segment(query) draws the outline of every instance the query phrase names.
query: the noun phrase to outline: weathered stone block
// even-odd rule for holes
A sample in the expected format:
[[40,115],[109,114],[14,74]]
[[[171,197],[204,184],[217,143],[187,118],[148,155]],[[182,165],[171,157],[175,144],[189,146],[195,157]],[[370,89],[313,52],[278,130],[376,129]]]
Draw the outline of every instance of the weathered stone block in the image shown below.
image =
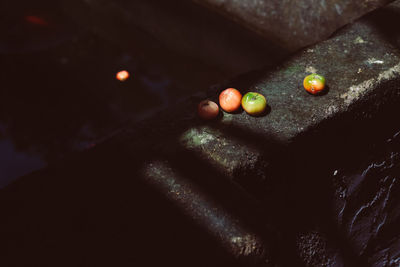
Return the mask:
[[[207,124],[198,122],[193,108],[196,104],[196,100],[206,97],[206,94],[181,105],[186,120],[182,121],[172,113],[164,112],[161,120],[171,121],[177,127],[173,129],[186,128],[181,132],[175,132],[183,142],[184,147],[191,150],[196,149],[198,155],[206,160],[220,164],[224,173],[231,177],[248,162],[244,157],[272,160],[277,149],[283,149],[295,141],[297,137],[316,127],[324,121],[328,121],[344,113],[351,114],[352,118],[362,119],[380,108],[383,103],[393,97],[398,97],[399,91],[393,86],[386,87],[382,85],[388,82],[398,82],[400,70],[398,50],[391,46],[385,39],[381,38],[378,30],[370,26],[370,21],[366,18],[342,30],[338,35],[327,41],[304,50],[288,61],[272,70],[245,75],[214,87],[215,94],[227,87],[235,87],[243,92],[250,91],[260,92],[266,97],[270,107],[270,112],[264,117],[252,117],[244,112],[237,114],[229,114],[224,112],[221,120]],[[313,72],[318,72],[326,77],[328,90],[325,95],[315,97],[307,93],[302,87],[302,82],[305,76]],[[240,151],[244,147],[248,155]],[[208,97],[215,98],[212,94]]]
[[[399,51],[392,39],[383,37],[380,25],[381,17],[373,14],[346,27],[329,40],[308,48],[275,68],[247,74],[214,87],[208,92],[200,93],[178,107],[172,108],[155,119],[144,123],[136,129],[128,132],[126,136],[142,136],[138,133],[144,129],[158,128],[149,135],[156,137],[152,140],[168,140],[165,144],[158,143],[157,150],[165,155],[173,154],[177,146],[184,151],[191,151],[196,158],[214,168],[223,176],[233,181],[259,197],[269,201],[268,208],[283,199],[278,196],[287,193],[286,189],[270,192],[268,186],[277,182],[276,171],[270,169],[279,168],[280,173],[293,175],[286,184],[293,183],[294,191],[304,189],[294,195],[300,199],[294,206],[300,209],[310,209],[315,214],[302,216],[321,219],[326,215],[318,215],[321,209],[313,211],[311,207],[326,204],[325,198],[331,188],[323,177],[324,171],[320,168],[333,166],[323,161],[341,156],[344,161],[352,160],[354,147],[367,144],[367,138],[375,132],[366,132],[364,128],[357,128],[381,110],[398,102],[400,98],[400,64]],[[203,122],[196,118],[195,109],[197,102],[207,97],[216,100],[218,93],[227,87],[235,87],[243,92],[250,91],[259,92],[266,96],[270,110],[264,117],[252,117],[243,112],[233,114],[223,113],[220,119],[212,122]],[[338,266],[364,263],[365,259],[345,251],[348,247],[340,247],[341,241],[331,242],[333,233],[315,232],[310,225],[311,232],[296,233],[299,242],[300,258],[310,266],[323,266],[326,261],[332,266]],[[326,76],[328,89],[325,94],[317,97],[309,94],[302,88],[303,78],[312,71]],[[307,244],[308,235],[327,241]],[[397,10],[398,3],[385,8],[391,10]],[[306,176],[316,177],[321,174],[320,182]],[[311,203],[304,202],[302,198],[311,198]],[[182,161],[186,164],[197,164],[193,162]],[[325,260],[318,265],[319,257]],[[134,148],[136,142],[131,141]],[[307,255],[308,248],[312,249]],[[340,154],[341,149],[345,155]]]

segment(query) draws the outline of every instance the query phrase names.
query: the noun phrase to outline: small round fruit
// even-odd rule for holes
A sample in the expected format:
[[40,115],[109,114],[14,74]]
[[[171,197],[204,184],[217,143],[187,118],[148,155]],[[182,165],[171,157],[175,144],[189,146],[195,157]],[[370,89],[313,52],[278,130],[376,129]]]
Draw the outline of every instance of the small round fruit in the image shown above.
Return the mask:
[[117,79],[122,82],[128,79],[130,75],[128,71],[124,70],[120,71],[116,74],[116,79]]
[[264,96],[258,93],[254,92],[247,92],[243,97],[241,102],[243,108],[248,114],[253,115],[258,115],[264,112],[266,108],[267,104],[267,102]]
[[206,120],[210,120],[218,116],[219,112],[219,108],[217,104],[215,102],[208,100],[204,100],[200,102],[198,106],[198,113],[199,117]]
[[303,82],[304,87],[306,91],[314,95],[320,93],[325,87],[325,78],[321,75],[320,75],[313,73],[313,74],[306,76]]
[[242,97],[241,93],[236,89],[234,88],[228,88],[221,92],[219,96],[219,101],[221,108],[227,112],[233,112],[237,110],[240,106],[241,101]]

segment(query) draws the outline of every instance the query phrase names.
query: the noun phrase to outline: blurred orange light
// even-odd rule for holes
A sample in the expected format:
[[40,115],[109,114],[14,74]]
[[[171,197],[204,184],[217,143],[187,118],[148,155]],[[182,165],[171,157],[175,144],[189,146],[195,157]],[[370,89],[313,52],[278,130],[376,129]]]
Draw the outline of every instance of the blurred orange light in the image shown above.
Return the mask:
[[118,79],[120,81],[124,81],[128,79],[130,75],[128,71],[124,70],[120,71],[116,74],[116,79]]

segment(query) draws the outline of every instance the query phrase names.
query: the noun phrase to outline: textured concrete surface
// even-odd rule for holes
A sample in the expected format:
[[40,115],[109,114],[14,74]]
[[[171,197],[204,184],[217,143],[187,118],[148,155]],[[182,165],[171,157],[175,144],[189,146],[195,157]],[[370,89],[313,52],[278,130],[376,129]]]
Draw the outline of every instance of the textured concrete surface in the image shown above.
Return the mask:
[[[157,117],[134,127],[126,134],[134,136],[131,143],[135,146],[141,131],[146,132],[156,140],[170,140],[163,145],[157,143],[157,149],[171,150],[170,142],[177,142],[186,149],[193,151],[200,157],[214,165],[222,172],[233,179],[240,177],[243,170],[251,170],[261,162],[273,160],[275,151],[284,149],[299,137],[323,123],[331,121],[345,113],[358,121],[368,117],[379,109],[386,101],[398,96],[399,92],[393,84],[397,84],[400,70],[398,51],[392,44],[382,37],[379,29],[370,25],[375,22],[371,16],[344,29],[330,40],[304,50],[286,62],[273,69],[263,70],[247,74],[214,87],[207,92],[200,93],[178,106],[162,113]],[[259,92],[266,96],[269,107],[268,115],[260,117],[252,117],[241,111],[235,114],[223,113],[217,121],[206,123],[199,120],[196,115],[195,110],[198,101],[207,97],[216,100],[218,92],[227,87],[235,87],[243,93],[250,91]],[[307,93],[302,87],[303,78],[311,72],[318,72],[326,77],[328,90],[325,95],[315,97]],[[264,180],[265,172],[260,175],[260,180]]]
[[[285,244],[288,239],[297,244],[293,254],[305,266],[363,266],[368,261],[364,255],[348,241],[349,236],[339,230],[340,234],[336,233],[337,226],[330,220],[329,207],[335,203],[332,199],[332,181],[320,177],[329,177],[328,171],[337,166],[357,165],[358,158],[362,158],[369,141],[380,134],[369,126],[384,128],[388,112],[381,111],[397,105],[399,97],[400,60],[397,45],[398,33],[388,31],[384,18],[392,23],[398,9],[398,2],[345,28],[329,40],[306,49],[276,68],[250,73],[214,87],[209,91],[193,97],[180,106],[163,113],[157,118],[127,132],[127,136],[131,136],[130,142],[134,148],[143,129],[156,140],[164,139],[168,140],[164,145],[160,143],[156,146],[158,152],[173,154],[177,143],[181,149],[190,152],[223,175],[263,201],[270,217],[286,218],[275,223],[283,233],[289,228],[294,228],[283,239]],[[231,86],[243,91],[256,91],[265,95],[269,104],[269,112],[263,117],[252,117],[242,112],[234,114],[223,113],[218,120],[208,123],[202,122],[196,118],[195,107],[198,101],[207,97],[215,100],[218,93],[223,89]],[[327,78],[328,91],[323,95],[315,97],[306,93],[302,87],[302,79],[311,72],[318,72]],[[299,226],[294,227],[290,222],[296,221]],[[185,159],[184,164],[190,165],[190,159]],[[277,215],[270,211],[278,208]],[[291,209],[291,215],[284,214]],[[394,16],[386,17],[387,12]],[[279,203],[276,208],[273,203]]]
[[300,1],[296,0],[277,1],[257,0],[244,1],[236,0],[193,0],[196,2],[206,6],[245,26],[249,29],[269,39],[290,50],[294,50],[326,39],[336,30],[350,22],[373,10],[392,1],[389,0],[338,1],[328,0],[304,0]]
[[[390,125],[396,127],[397,117],[388,124],[386,117],[399,112],[400,90],[400,60],[398,32],[387,27],[398,20],[398,1],[396,4],[362,19],[342,30],[329,40],[308,48],[276,67],[253,72],[218,85],[206,92],[202,92],[148,120],[130,126],[122,133],[90,152],[95,155],[99,153],[108,160],[115,157],[123,163],[117,164],[127,179],[140,180],[159,189],[167,199],[205,229],[214,225],[213,236],[236,257],[255,264],[264,264],[272,258],[280,266],[398,266],[398,201],[393,192],[397,192],[397,180],[385,174],[385,164],[377,163],[360,175],[354,168],[370,157],[375,147],[371,141],[386,136]],[[210,122],[200,121],[196,115],[197,103],[205,98],[216,99],[220,91],[230,85],[242,91],[257,91],[266,96],[270,110],[262,117],[251,117],[241,111],[234,114],[222,113],[217,120]],[[302,87],[302,79],[311,72],[318,72],[326,77],[328,89],[324,94],[316,97],[306,93]],[[29,177],[10,187],[6,197],[17,198],[30,190],[26,183],[35,179]],[[226,209],[231,214],[224,218],[235,218],[227,226],[241,226],[228,234],[224,232],[223,221],[208,220],[222,218],[221,211]],[[255,238],[229,236],[238,229],[250,229],[249,234],[257,233],[262,242]],[[218,205],[203,209],[202,199],[214,199]],[[382,173],[370,179],[369,173],[382,167]],[[264,243],[268,249],[274,244],[271,258],[265,254]],[[275,229],[278,242],[270,231],[262,232],[262,227]],[[341,176],[336,168],[346,169],[348,176]],[[127,182],[120,184],[128,197]],[[86,171],[96,168],[96,160]],[[114,195],[118,195],[118,186],[114,186]],[[11,216],[6,225],[12,225],[13,220]],[[90,182],[85,188],[91,189]],[[387,160],[388,167],[393,162]],[[261,220],[254,219],[258,214]],[[124,158],[117,157],[120,152]]]

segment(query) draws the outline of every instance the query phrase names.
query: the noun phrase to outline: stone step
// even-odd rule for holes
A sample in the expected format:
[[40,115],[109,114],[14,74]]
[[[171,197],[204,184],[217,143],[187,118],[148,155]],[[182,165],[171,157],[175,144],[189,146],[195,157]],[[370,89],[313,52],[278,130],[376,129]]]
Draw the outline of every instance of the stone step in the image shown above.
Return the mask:
[[[329,217],[328,206],[337,204],[329,203],[329,192],[335,188],[332,184],[334,180],[326,180],[329,172],[338,164],[344,166],[350,162],[355,165],[367,150],[369,141],[387,134],[383,129],[391,126],[384,118],[394,110],[398,112],[400,67],[398,30],[391,27],[399,8],[398,1],[344,28],[329,40],[307,48],[278,66],[247,74],[213,87],[208,92],[200,93],[179,106],[165,111],[157,117],[127,130],[125,137],[119,136],[116,141],[132,146],[132,150],[145,143],[142,137],[144,133],[153,141],[148,147],[155,147],[154,153],[173,155],[177,145],[195,155],[197,161],[206,162],[221,174],[240,186],[263,203],[270,218],[283,217],[274,224],[284,232],[291,227],[292,220],[304,220],[310,223],[297,223],[306,229],[296,230],[287,237],[297,239],[298,258],[310,266],[341,266],[345,264],[359,267],[368,261],[368,257],[359,251],[352,252],[344,242],[348,237],[339,238]],[[199,101],[206,98],[217,100],[218,93],[226,87],[235,87],[242,92],[255,91],[264,94],[269,104],[269,113],[262,117],[252,117],[243,112],[235,114],[223,113],[219,120],[212,122],[202,122],[196,116],[196,106]],[[304,77],[313,72],[318,72],[327,78],[328,89],[324,95],[315,97],[305,92],[301,85]],[[371,130],[371,122],[374,127],[382,128],[382,132]],[[304,211],[310,219],[303,219],[299,212]],[[292,215],[285,215],[285,207],[291,209]],[[182,160],[183,164],[190,165],[190,161]],[[323,221],[317,223],[310,218]]]
[[[119,174],[136,181],[141,181],[164,196],[216,240],[235,258],[249,264],[272,266],[276,263],[283,266],[366,266],[385,261],[396,264],[396,253],[387,254],[388,259],[374,258],[373,249],[394,249],[391,243],[382,248],[372,242],[366,254],[353,246],[354,236],[359,236],[358,232],[352,232],[352,239],[331,217],[337,215],[331,206],[339,206],[332,195],[338,187],[335,179],[327,175],[338,164],[356,165],[369,150],[369,140],[386,135],[384,128],[397,123],[396,116],[389,124],[384,118],[398,111],[400,74],[399,31],[388,26],[398,21],[399,1],[344,28],[329,40],[307,48],[278,66],[250,73],[212,87],[209,91],[200,93],[148,120],[128,126],[124,131],[91,151],[87,157],[96,169],[96,155],[102,156],[100,171],[108,161],[121,161]],[[241,92],[254,91],[264,94],[269,104],[269,112],[261,117],[251,117],[243,111],[234,114],[222,113],[219,119],[211,122],[200,121],[196,113],[197,102],[206,98],[216,100],[220,91],[228,86],[238,88]],[[302,87],[303,78],[312,71],[326,76],[328,90],[321,96],[310,96]],[[23,179],[7,188],[7,194],[2,194],[3,199],[22,199],[39,175]],[[383,206],[393,217],[390,223],[398,222],[394,203],[391,207]],[[358,194],[356,205],[370,205],[371,201]],[[121,183],[125,196],[129,198],[129,185]],[[350,188],[353,181],[344,180],[340,187]],[[97,182],[91,178],[84,188],[90,189],[90,184]],[[378,198],[383,193],[379,189],[373,192]],[[118,195],[118,186],[114,185],[115,195]],[[67,164],[57,172],[62,173]],[[44,181],[41,186],[48,187]]]

